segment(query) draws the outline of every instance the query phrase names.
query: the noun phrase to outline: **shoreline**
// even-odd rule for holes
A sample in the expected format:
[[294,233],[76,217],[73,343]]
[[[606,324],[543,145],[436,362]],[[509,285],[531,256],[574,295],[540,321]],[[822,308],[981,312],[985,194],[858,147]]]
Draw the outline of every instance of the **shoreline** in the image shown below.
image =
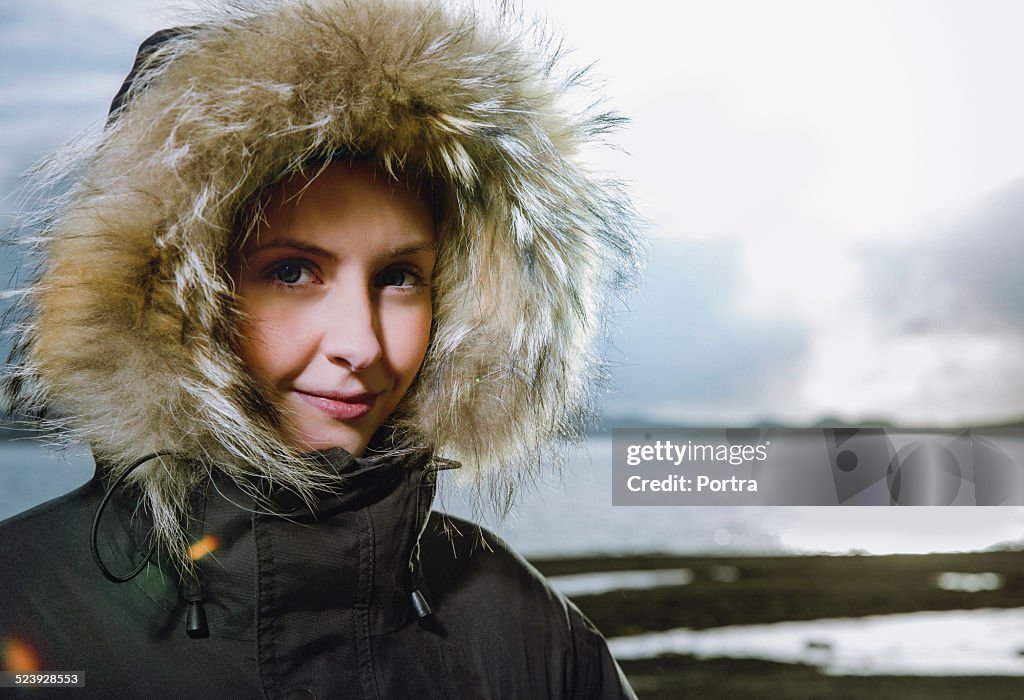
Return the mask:
[[[726,626],[818,621],[928,611],[1024,608],[1024,553],[1014,549],[976,552],[902,555],[692,556],[663,555],[570,557],[530,560],[545,576],[557,577],[630,572],[675,573],[680,584],[616,589],[570,597],[608,639],[676,629],[709,630]],[[710,697],[723,699],[761,697],[809,698],[836,697],[875,700],[880,698],[939,699],[1019,697],[1024,681],[1020,676],[912,675],[827,675],[817,665],[748,658],[702,657],[686,654],[666,654],[652,658],[623,659],[619,662],[640,698]],[[1024,666],[1024,647],[1016,652]]]
[[[547,577],[602,572],[685,570],[692,572],[692,580],[682,585],[611,591],[572,598],[608,638],[678,628],[702,629],[732,625],[891,614],[909,612],[1024,607],[1024,553],[1015,549],[980,552],[900,555],[692,556],[666,555],[532,559],[531,563]],[[962,591],[942,589],[939,578],[944,573],[995,574],[1000,583],[995,590]]]

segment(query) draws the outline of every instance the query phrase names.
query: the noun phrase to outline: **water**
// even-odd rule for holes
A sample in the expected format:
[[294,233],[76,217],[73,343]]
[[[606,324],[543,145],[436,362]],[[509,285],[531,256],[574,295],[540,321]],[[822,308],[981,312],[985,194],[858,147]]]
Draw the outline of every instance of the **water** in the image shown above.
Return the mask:
[[[495,529],[515,548],[528,556],[643,553],[710,554],[841,553],[855,551],[880,554],[897,552],[914,553],[979,550],[998,545],[1019,545],[1024,539],[1024,509],[1018,507],[870,508],[840,507],[743,507],[611,506],[611,439],[595,438],[568,464],[561,482],[553,474],[547,484],[524,496],[515,512]],[[67,492],[88,480],[94,471],[91,458],[83,453],[55,457],[33,442],[18,441],[0,443],[0,519]],[[460,515],[469,514],[464,495],[453,486],[450,474],[445,474],[438,506]]]
[[696,631],[685,629],[609,639],[609,648],[618,659],[653,658],[663,654],[685,654],[705,658],[755,658],[787,663],[801,663],[817,666],[830,675],[923,675],[946,676],[961,675],[1024,676],[1024,609],[906,613],[851,619],[827,619],[797,622],[722,627]]
[[751,507],[611,506],[611,438],[591,438],[584,451],[569,464],[563,483],[548,484],[528,496],[498,532],[515,547],[529,556],[557,556],[579,554],[666,553],[691,554],[869,553],[873,554],[975,551],[1001,545],[1016,546],[1024,542],[1024,507]]
[[659,587],[673,587],[691,584],[695,576],[690,569],[659,569],[652,570],[601,572],[547,577],[548,583],[557,590],[569,597],[596,595],[608,592],[627,590],[647,590]]
[[86,450],[58,455],[29,440],[0,442],[0,519],[4,519],[23,510],[71,491],[90,479],[94,472],[93,460]]

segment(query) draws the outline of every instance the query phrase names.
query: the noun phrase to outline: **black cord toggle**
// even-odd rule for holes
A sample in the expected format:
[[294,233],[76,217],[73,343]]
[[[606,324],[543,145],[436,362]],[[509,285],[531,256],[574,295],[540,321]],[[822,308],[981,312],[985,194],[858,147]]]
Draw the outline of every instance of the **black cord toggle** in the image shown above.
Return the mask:
[[185,619],[185,632],[192,640],[204,640],[210,636],[210,628],[206,622],[206,611],[203,607],[203,588],[199,581],[193,579],[188,588],[188,592],[185,596],[185,600],[188,601],[188,613]]
[[419,589],[414,589],[411,593],[411,601],[413,609],[418,619],[422,619],[432,615],[432,611],[425,597]]

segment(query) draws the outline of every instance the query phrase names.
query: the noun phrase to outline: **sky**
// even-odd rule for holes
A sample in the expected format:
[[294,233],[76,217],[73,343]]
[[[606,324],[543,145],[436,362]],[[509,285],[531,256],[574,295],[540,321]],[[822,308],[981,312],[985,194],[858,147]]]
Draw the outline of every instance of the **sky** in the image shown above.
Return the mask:
[[[562,32],[572,61],[589,65],[609,97],[608,105],[632,120],[614,139],[618,150],[585,153],[590,166],[626,181],[646,221],[651,255],[639,292],[617,320],[612,344],[615,369],[605,405],[607,416],[685,423],[742,423],[759,419],[809,423],[828,417],[949,425],[1005,420],[1024,416],[1024,171],[1024,97],[1016,77],[1024,52],[1016,30],[1024,24],[1024,4],[1018,2],[914,1],[631,2],[614,4],[530,0],[525,12],[541,14]],[[0,5],[0,212],[7,216],[18,207],[10,192],[20,172],[60,144],[102,120],[141,40],[174,18],[166,2],[115,0],[89,5],[72,0],[41,0],[19,5],[7,0]]]

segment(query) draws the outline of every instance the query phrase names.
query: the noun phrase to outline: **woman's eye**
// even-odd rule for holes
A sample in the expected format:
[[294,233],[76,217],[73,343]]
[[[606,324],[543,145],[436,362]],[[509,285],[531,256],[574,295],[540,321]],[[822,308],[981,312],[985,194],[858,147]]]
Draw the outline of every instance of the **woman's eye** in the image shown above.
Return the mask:
[[423,277],[412,270],[405,268],[391,268],[382,272],[378,275],[377,282],[379,286],[411,287],[420,286],[423,282]]
[[302,263],[294,261],[285,261],[272,267],[269,272],[269,276],[272,281],[286,285],[296,285],[307,284],[315,281],[315,276],[308,266]]

